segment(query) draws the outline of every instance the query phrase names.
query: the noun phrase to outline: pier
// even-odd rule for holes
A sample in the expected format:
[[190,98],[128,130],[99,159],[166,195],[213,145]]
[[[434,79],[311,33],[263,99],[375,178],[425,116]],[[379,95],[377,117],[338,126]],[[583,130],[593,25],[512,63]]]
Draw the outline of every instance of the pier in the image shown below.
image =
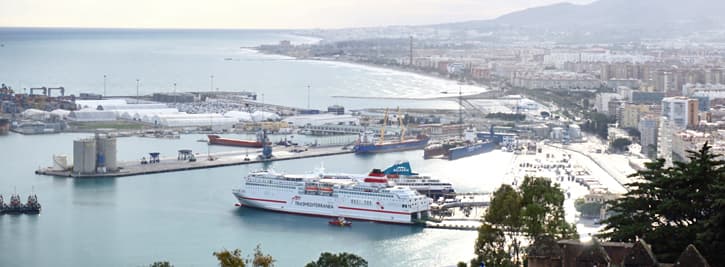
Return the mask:
[[57,170],[50,167],[37,170],[36,174],[53,176],[87,178],[118,177],[189,170],[249,164],[306,158],[327,156],[354,153],[350,150],[346,150],[341,146],[331,146],[327,147],[318,147],[310,148],[306,151],[293,152],[285,150],[284,147],[275,147],[275,151],[272,158],[268,159],[263,159],[258,157],[262,149],[250,150],[248,152],[245,150],[226,152],[208,153],[199,153],[195,154],[195,160],[181,159],[177,156],[171,157],[161,157],[157,163],[150,162],[143,164],[139,161],[122,161],[118,162],[119,170],[114,172],[98,173],[80,173],[69,170]]

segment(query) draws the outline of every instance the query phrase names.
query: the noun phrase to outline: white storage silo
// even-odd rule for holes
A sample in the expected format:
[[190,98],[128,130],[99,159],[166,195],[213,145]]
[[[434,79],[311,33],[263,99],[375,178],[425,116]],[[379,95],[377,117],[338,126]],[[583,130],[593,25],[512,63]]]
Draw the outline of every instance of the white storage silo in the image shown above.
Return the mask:
[[[96,162],[98,166],[96,167],[104,167],[108,171],[115,171],[117,168],[117,139],[110,137],[97,137],[96,141],[97,143],[97,155],[98,161]],[[103,159],[101,163],[101,158]]]
[[94,139],[81,139],[79,140],[75,140],[74,143],[73,172],[78,173],[94,173],[96,166],[96,143]]

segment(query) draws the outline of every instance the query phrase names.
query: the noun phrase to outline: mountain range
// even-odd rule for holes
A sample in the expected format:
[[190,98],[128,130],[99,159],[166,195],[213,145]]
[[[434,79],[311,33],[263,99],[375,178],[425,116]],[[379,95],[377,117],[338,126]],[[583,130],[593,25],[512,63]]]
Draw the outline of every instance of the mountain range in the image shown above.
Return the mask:
[[543,29],[557,31],[586,31],[590,32],[615,31],[641,31],[654,34],[676,31],[681,31],[725,29],[725,0],[601,0],[588,4],[582,5],[563,3],[533,8],[507,14],[492,20],[480,20],[438,25],[445,27],[490,29],[504,27],[517,27],[535,29]]

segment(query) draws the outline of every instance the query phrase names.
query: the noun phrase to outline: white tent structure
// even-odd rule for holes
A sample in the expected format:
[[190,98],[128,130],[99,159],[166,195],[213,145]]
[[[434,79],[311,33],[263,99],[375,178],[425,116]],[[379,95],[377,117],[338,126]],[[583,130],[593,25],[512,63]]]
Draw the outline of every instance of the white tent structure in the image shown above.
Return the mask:
[[275,113],[263,111],[255,111],[255,112],[251,114],[253,120],[256,121],[277,121],[281,119],[281,117]]
[[20,114],[25,118],[35,120],[44,120],[50,118],[51,114],[50,112],[45,111],[37,109],[28,109],[24,111]]
[[57,116],[62,119],[67,119],[68,115],[72,112],[68,110],[58,109],[54,109],[56,110],[50,111],[51,115]]
[[116,116],[115,112],[111,111],[102,111],[88,108],[90,109],[85,109],[73,111],[68,115],[68,119],[74,121],[82,122],[101,121],[112,121],[116,120]]
[[240,122],[249,122],[253,121],[252,115],[248,112],[240,111],[231,111],[224,113],[224,117],[233,118]]
[[95,109],[99,106],[114,105],[128,105],[128,104],[125,99],[106,99],[104,100],[76,100],[75,103],[79,110],[80,109]]
[[301,115],[288,117],[283,120],[290,125],[297,127],[304,127],[308,125],[312,126],[329,125],[359,125],[359,118],[351,115],[317,114],[319,115]]
[[100,105],[103,110],[136,110],[147,109],[145,110],[154,109],[166,109],[169,107],[165,104],[159,103],[154,103],[150,104],[128,104],[118,105],[114,104]]

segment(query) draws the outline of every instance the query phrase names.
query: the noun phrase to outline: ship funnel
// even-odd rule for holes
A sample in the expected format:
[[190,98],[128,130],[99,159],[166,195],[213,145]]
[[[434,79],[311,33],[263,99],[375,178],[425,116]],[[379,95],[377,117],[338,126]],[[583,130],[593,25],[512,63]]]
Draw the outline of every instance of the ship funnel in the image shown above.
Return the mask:
[[413,173],[409,162],[405,161],[403,162],[399,162],[386,169],[383,174],[390,175],[403,175],[408,176],[417,175],[417,173]]

